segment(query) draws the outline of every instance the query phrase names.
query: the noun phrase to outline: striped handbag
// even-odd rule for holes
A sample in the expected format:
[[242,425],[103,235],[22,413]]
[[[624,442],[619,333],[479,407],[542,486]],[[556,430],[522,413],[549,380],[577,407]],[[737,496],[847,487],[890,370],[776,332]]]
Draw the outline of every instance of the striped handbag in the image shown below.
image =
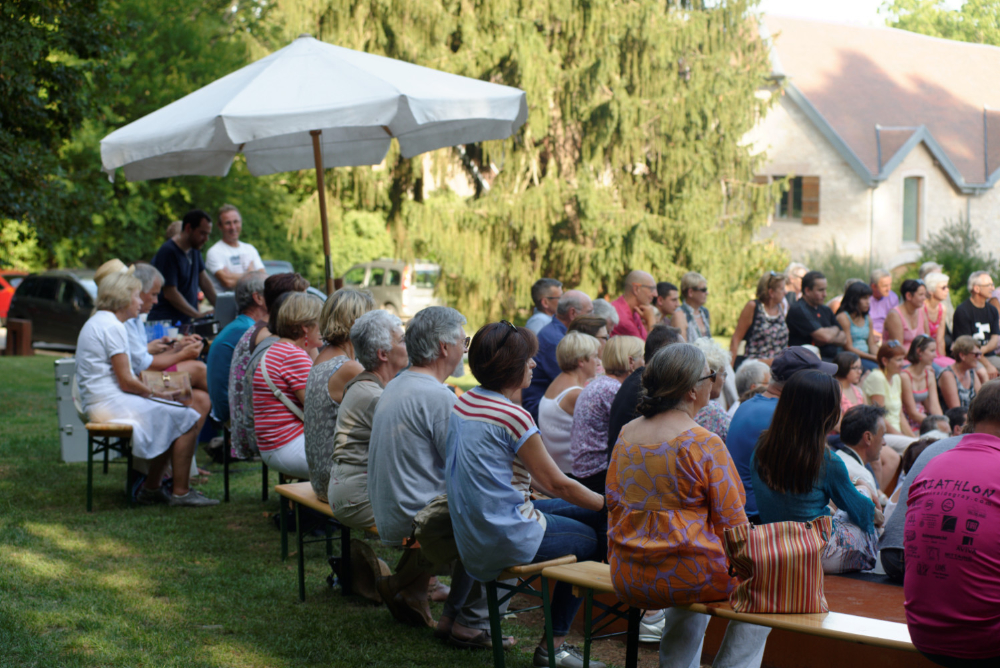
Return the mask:
[[734,611],[744,613],[810,613],[829,612],[829,607],[825,598],[822,553],[832,531],[831,516],[821,516],[809,522],[782,522],[757,526],[746,524],[724,531],[724,547],[730,562],[729,573],[739,580],[730,597],[730,602]]

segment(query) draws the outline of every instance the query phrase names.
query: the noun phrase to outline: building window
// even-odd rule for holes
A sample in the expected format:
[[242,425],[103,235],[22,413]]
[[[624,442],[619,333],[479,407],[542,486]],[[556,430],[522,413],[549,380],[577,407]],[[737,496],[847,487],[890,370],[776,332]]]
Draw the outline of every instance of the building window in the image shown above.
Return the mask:
[[[792,177],[788,183],[788,190],[782,194],[776,205],[775,215],[775,219],[800,220],[802,216],[802,207],[803,181],[802,177]],[[785,178],[785,176],[775,176],[774,180],[779,181]]]
[[921,211],[922,177],[908,177],[904,179],[903,196],[903,225],[902,242],[919,243]]

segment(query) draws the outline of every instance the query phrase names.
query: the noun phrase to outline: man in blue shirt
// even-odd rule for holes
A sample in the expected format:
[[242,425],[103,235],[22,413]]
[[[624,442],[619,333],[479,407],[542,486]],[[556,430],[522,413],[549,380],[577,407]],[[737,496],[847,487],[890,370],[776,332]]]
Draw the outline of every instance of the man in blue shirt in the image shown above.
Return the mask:
[[550,323],[541,329],[538,335],[538,352],[534,358],[536,365],[530,386],[522,391],[522,405],[532,416],[537,423],[538,417],[538,406],[548,387],[561,372],[556,357],[556,349],[559,343],[566,334],[569,325],[576,317],[592,313],[593,305],[589,296],[578,290],[572,290],[563,294],[559,300],[556,312]]
[[524,326],[538,335],[543,328],[550,323],[554,316],[557,304],[562,294],[562,283],[556,279],[548,278],[541,278],[532,285],[531,292],[532,300],[535,306],[533,313]]
[[229,377],[235,346],[246,331],[258,321],[267,319],[268,313],[264,298],[264,283],[267,276],[263,270],[245,273],[236,284],[235,299],[240,315],[227,325],[216,337],[212,343],[207,360],[207,375],[209,392],[212,403],[211,415],[216,421],[226,423],[229,419],[230,413],[228,391]]
[[750,461],[761,432],[769,428],[784,384],[797,372],[806,369],[818,369],[834,376],[838,366],[823,361],[806,348],[794,346],[786,349],[774,358],[771,367],[771,380],[766,391],[753,397],[739,406],[731,421],[726,444],[743,484],[746,498],[745,511],[748,519],[755,524],[760,521],[751,478]]
[[208,214],[200,210],[193,210],[184,215],[180,233],[165,241],[155,255],[151,263],[164,277],[162,292],[163,299],[155,305],[149,315],[149,320],[168,320],[172,323],[176,322],[187,323],[201,315],[198,309],[198,296],[199,288],[214,307],[216,299],[216,292],[207,272],[200,251],[207,241],[212,229],[212,221]]

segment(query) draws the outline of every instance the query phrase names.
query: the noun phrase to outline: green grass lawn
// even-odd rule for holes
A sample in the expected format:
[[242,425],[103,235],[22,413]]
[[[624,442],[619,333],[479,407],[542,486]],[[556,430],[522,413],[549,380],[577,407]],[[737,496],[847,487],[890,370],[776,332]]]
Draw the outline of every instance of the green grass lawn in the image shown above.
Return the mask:
[[[491,653],[461,651],[434,640],[429,629],[412,629],[396,623],[385,609],[328,588],[325,579],[329,571],[322,542],[306,546],[306,603],[298,603],[295,558],[280,561],[279,533],[267,515],[278,510],[277,497],[261,504],[259,467],[251,465],[232,478],[232,502],[211,508],[127,507],[123,491],[125,467],[113,464],[107,477],[95,471],[94,513],[85,513],[86,465],[61,463],[56,414],[52,356],[0,359],[0,563],[0,666],[32,667],[113,666],[243,667],[326,666],[491,666]],[[512,623],[504,629],[518,636],[522,650],[507,653],[508,666],[527,667],[539,631]],[[214,473],[199,488],[211,497],[222,498],[222,467],[206,464],[202,454],[200,464]],[[376,545],[381,555],[393,566],[393,553]],[[461,385],[475,383],[468,372]]]

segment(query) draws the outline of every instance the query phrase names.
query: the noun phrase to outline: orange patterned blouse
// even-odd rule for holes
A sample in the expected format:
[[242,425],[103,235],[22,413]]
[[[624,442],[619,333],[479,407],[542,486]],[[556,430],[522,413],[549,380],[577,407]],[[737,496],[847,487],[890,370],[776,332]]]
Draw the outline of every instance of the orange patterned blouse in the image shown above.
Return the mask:
[[728,575],[727,561],[722,542],[723,529],[747,523],[744,510],[745,494],[739,475],[724,444],[718,436],[698,426],[681,434],[672,441],[649,445],[633,445],[620,436],[614,448],[607,476],[607,493],[609,516],[609,560],[613,585],[620,599],[636,608],[655,609],[694,602],[725,600],[736,582]]

